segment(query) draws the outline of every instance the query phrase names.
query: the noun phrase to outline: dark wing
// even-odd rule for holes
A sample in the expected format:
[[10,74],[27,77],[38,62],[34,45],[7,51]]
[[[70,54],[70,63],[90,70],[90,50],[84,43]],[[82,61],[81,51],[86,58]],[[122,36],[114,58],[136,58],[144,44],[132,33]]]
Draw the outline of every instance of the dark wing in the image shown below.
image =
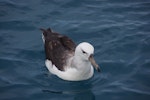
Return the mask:
[[44,44],[45,49],[46,59],[47,59],[51,60],[54,65],[60,70],[62,71],[65,69],[62,67],[66,65],[66,58],[67,60],[70,55],[72,55],[73,56],[75,49],[76,46],[74,42],[66,36],[58,33],[52,32],[50,28],[46,30],[44,29],[40,29],[44,32],[43,33],[45,40],[45,46]]
[[60,40],[63,46],[67,49],[71,51],[75,51],[75,47],[76,47],[75,43],[69,38],[67,36],[64,36],[60,37]]

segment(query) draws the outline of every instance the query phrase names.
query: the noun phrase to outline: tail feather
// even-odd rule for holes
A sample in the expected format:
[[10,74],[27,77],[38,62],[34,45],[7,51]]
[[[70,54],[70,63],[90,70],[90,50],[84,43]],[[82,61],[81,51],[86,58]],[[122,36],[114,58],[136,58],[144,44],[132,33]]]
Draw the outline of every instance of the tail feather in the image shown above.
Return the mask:
[[42,31],[42,39],[44,44],[45,42],[45,41],[48,36],[48,34],[51,34],[52,32],[51,28],[46,29],[42,28],[39,29]]
[[46,29],[42,28],[39,29],[44,32],[49,32],[47,31],[52,32],[51,28]]
[[45,44],[45,38],[43,34],[42,35],[42,39],[44,44]]
[[52,33],[52,30],[50,28],[46,29],[40,28],[40,29],[43,33],[44,37],[45,37],[49,34],[47,33]]

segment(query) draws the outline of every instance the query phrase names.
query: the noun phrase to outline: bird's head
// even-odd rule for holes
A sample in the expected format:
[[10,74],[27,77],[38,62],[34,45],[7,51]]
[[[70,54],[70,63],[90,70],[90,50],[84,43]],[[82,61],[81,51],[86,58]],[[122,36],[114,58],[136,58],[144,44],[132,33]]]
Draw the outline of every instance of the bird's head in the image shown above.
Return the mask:
[[77,46],[75,51],[75,55],[80,56],[81,59],[85,61],[90,61],[94,68],[99,72],[100,72],[100,69],[98,65],[95,61],[93,56],[94,54],[94,48],[91,44],[86,42],[83,42],[81,43]]

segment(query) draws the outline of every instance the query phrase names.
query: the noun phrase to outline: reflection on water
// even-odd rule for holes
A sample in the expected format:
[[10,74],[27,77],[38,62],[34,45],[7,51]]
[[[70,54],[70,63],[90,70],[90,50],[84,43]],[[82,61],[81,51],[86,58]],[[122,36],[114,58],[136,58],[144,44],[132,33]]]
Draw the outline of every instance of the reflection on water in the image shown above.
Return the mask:
[[65,91],[60,91],[56,90],[58,91],[47,90],[43,90],[43,92],[48,93],[58,94],[67,95],[73,95],[73,99],[76,100],[84,100],[82,99],[91,100],[95,100],[95,97],[92,91],[86,88],[85,89],[85,90],[78,88],[80,89],[76,90],[70,89],[70,92],[69,90],[67,91],[63,90]]

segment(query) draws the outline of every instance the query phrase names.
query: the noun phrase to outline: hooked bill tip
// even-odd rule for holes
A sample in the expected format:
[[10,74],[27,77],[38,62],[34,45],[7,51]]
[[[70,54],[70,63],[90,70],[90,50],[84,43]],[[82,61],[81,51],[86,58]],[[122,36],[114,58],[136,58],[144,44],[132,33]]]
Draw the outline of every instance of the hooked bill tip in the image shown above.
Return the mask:
[[98,66],[97,71],[100,72],[101,72],[100,68]]

